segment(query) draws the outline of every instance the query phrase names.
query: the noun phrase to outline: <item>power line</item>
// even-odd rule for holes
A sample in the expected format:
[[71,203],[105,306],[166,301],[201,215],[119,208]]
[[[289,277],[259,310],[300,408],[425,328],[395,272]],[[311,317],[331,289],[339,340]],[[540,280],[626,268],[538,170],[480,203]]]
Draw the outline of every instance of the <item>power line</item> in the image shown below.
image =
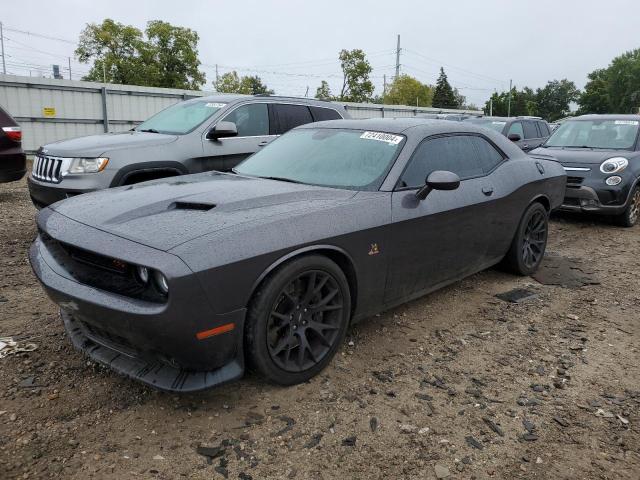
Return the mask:
[[26,35],[45,39],[49,40],[58,41],[70,44],[76,45],[77,43],[76,41],[45,35],[33,32],[7,27],[4,27],[5,30],[23,34]]

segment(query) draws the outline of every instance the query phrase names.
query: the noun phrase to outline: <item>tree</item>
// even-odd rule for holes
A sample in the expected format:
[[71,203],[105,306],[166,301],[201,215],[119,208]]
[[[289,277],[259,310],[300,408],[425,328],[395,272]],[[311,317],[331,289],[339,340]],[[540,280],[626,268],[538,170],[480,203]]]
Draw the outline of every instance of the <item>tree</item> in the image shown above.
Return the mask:
[[235,70],[221,75],[218,81],[213,83],[216,91],[224,93],[232,93],[253,95],[258,94],[266,94],[270,95],[274,93],[274,91],[265,86],[259,76],[239,76]]
[[537,109],[537,114],[549,121],[553,122],[566,116],[570,115],[570,104],[578,100],[580,93],[573,82],[566,79],[549,81],[544,88],[536,90],[535,98]]
[[580,107],[577,114],[590,114],[588,113],[598,114],[607,113],[611,111],[610,107],[608,87],[608,73],[606,69],[598,69],[588,74],[588,81],[579,99]]
[[359,102],[366,102],[371,98],[374,88],[373,84],[369,79],[372,68],[362,50],[356,49],[349,51],[344,49],[340,52],[339,57],[343,74],[343,83],[340,95],[338,99],[342,101]]
[[494,92],[490,100],[486,102],[484,110],[487,115],[491,112],[491,102],[492,100],[492,112],[494,116],[510,116],[537,115],[536,93],[530,87],[525,87],[520,91],[514,86],[511,91],[511,107],[509,110],[509,91],[499,92],[501,93]]
[[441,66],[440,72],[433,95],[433,107],[440,108],[456,108],[457,106],[456,99],[452,88],[448,81],[448,80],[443,68]]
[[454,87],[453,91],[453,94],[455,99],[456,107],[454,108],[463,109],[467,107],[465,107],[466,101],[466,97],[460,93],[458,89]]
[[81,34],[75,54],[80,62],[87,63],[93,60],[93,64],[88,75],[83,78],[84,80],[139,85],[149,85],[150,79],[149,63],[151,55],[139,29],[116,22],[111,19],[106,19],[100,24],[88,24]]
[[148,22],[146,31],[148,47],[153,59],[153,64],[157,71],[155,86],[170,88],[189,89],[199,89],[206,81],[205,74],[197,69],[200,64],[197,47],[200,36],[194,31],[187,28],[174,26],[166,22],[156,20]]
[[323,100],[332,100],[333,98],[328,82],[322,79],[321,84],[318,88],[317,88],[315,96],[316,99]]
[[111,19],[106,19],[100,24],[88,24],[81,34],[75,54],[80,62],[93,64],[85,80],[148,86],[194,89],[198,88],[205,83],[205,75],[197,69],[200,64],[197,50],[198,34],[189,29],[175,26],[163,21],[148,21],[146,32],[148,39],[144,38],[143,33],[137,28],[117,22]]
[[433,96],[433,92],[431,87],[422,83],[409,75],[403,74],[394,79],[384,97],[384,104],[406,105],[431,106]]

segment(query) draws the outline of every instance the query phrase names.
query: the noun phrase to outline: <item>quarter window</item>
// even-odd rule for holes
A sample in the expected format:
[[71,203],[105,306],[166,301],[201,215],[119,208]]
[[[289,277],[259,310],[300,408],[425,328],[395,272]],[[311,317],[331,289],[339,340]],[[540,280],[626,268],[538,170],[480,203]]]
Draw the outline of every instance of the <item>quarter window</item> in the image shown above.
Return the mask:
[[222,121],[235,122],[239,137],[258,136],[264,136],[269,135],[269,123],[268,108],[266,103],[256,103],[254,104],[246,104],[239,107],[227,115]]
[[308,107],[303,105],[281,104],[273,104],[277,126],[276,134],[282,134],[300,125],[312,123],[313,119]]
[[539,138],[539,135],[534,122],[532,121],[525,121],[524,124],[524,138],[528,139]]
[[426,140],[417,147],[400,181],[400,187],[409,187],[413,188],[423,186],[426,178],[432,171],[441,170],[454,172],[462,179],[483,175],[484,171],[480,163],[474,135],[456,135],[435,138]]
[[513,123],[512,123],[507,133],[507,136],[512,134],[516,134],[520,135],[521,139],[525,138],[522,125],[521,122],[515,122]]
[[342,118],[338,112],[332,108],[328,108],[311,106],[310,107],[314,122],[329,120],[340,119]]
[[549,136],[549,132],[547,124],[544,122],[538,122],[538,126],[540,130],[541,136],[541,137],[545,137]]
[[475,148],[479,162],[484,174],[488,174],[498,165],[504,160],[503,154],[496,149],[493,145],[484,138],[477,136],[469,137]]

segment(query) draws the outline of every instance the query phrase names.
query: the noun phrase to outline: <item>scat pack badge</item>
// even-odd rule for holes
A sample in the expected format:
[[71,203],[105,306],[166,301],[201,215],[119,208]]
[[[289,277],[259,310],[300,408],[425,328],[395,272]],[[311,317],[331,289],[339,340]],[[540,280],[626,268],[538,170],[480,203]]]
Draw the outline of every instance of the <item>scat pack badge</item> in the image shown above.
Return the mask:
[[380,253],[379,248],[377,243],[372,243],[371,245],[370,243],[370,248],[368,254],[370,256],[376,255]]

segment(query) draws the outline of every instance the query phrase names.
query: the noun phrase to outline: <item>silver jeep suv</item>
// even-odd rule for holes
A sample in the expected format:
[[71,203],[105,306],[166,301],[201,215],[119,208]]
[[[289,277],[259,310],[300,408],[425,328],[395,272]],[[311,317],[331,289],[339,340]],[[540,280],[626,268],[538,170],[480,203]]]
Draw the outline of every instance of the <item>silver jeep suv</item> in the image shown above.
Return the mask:
[[342,105],[304,98],[265,96],[218,95],[198,98],[178,103],[160,112],[130,131],[82,137],[48,144],[38,150],[28,182],[31,198],[36,208],[42,208],[60,200],[87,192],[160,178],[213,170],[229,171],[241,161],[278,136],[299,125],[324,120],[349,118]]

